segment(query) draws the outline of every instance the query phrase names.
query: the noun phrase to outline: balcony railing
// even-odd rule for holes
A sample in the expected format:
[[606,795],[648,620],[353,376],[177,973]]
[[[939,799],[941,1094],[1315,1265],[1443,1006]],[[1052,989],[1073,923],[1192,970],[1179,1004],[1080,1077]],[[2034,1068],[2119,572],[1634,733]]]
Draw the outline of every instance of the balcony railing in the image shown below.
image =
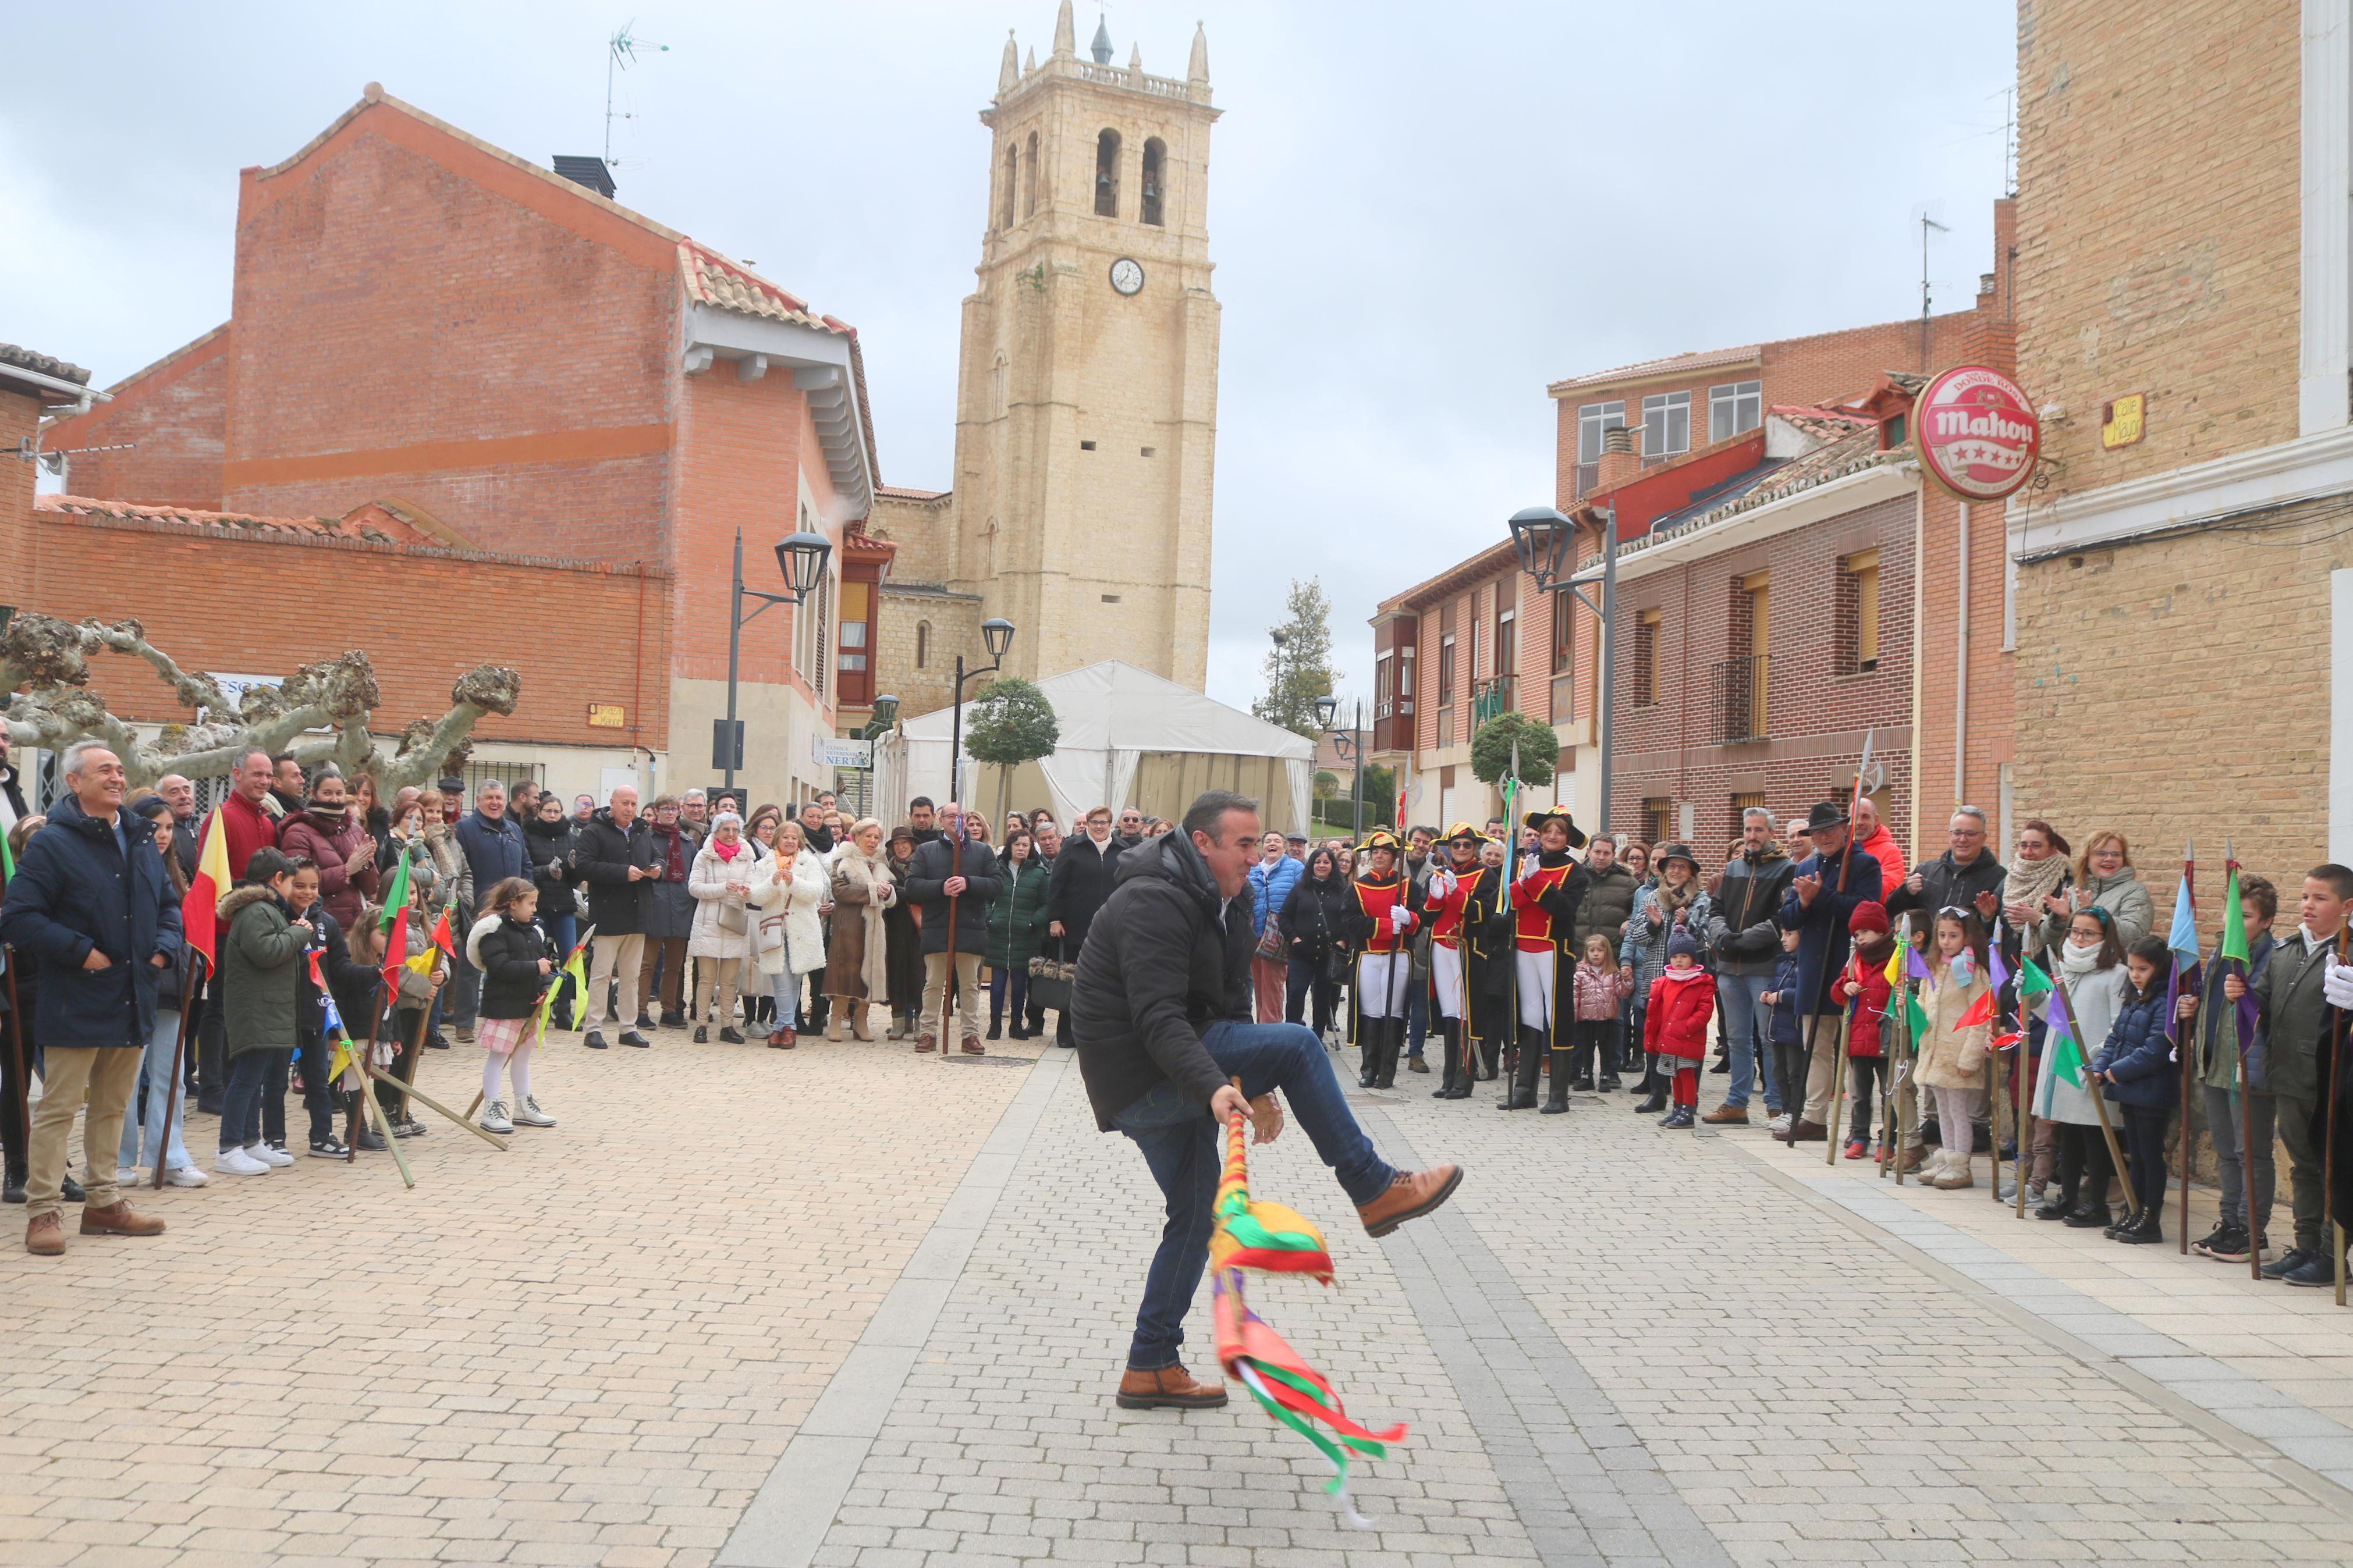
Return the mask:
[[1728,744],[1760,740],[1767,735],[1769,655],[1726,659],[1710,667],[1710,744]]
[[1472,711],[1472,731],[1474,736],[1481,726],[1512,709],[1512,690],[1514,676],[1505,673],[1479,683],[1473,698]]

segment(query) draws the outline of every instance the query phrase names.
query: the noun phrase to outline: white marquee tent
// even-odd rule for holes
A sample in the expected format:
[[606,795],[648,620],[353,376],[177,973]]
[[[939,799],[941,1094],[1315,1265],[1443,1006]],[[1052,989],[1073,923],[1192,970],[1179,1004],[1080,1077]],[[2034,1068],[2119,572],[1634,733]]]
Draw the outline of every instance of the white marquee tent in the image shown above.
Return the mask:
[[[1125,663],[1110,659],[1038,681],[1057,716],[1060,740],[1052,755],[1009,771],[964,759],[965,804],[997,815],[1001,796],[1015,807],[1050,806],[1065,828],[1088,809],[1104,803],[1176,820],[1198,793],[1210,788],[1233,789],[1260,800],[1267,827],[1285,832],[1307,829],[1314,748],[1309,740]],[[918,795],[943,801],[958,795],[949,778],[952,712],[944,709],[903,721],[877,748],[878,800],[890,803],[893,820],[905,801]]]

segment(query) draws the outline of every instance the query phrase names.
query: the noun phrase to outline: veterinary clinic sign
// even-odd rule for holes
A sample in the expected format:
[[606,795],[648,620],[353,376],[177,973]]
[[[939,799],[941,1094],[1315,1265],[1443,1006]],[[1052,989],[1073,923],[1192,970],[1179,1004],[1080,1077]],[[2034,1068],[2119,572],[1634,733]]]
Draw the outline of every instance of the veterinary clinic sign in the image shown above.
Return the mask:
[[1938,485],[1963,501],[1992,501],[2010,495],[2030,479],[2039,452],[2040,421],[2022,390],[2007,376],[1983,366],[1960,366],[1940,373],[1927,384],[1915,402],[1913,418],[1923,468]]

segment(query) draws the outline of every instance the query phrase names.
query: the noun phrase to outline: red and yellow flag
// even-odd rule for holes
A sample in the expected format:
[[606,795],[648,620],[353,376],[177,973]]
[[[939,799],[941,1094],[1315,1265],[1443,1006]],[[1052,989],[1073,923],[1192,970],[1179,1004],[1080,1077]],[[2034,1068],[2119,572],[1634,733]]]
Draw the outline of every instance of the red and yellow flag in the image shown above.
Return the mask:
[[235,880],[228,861],[226,827],[216,808],[206,820],[195,872],[184,900],[182,911],[184,941],[203,954],[208,967],[216,969],[216,906]]

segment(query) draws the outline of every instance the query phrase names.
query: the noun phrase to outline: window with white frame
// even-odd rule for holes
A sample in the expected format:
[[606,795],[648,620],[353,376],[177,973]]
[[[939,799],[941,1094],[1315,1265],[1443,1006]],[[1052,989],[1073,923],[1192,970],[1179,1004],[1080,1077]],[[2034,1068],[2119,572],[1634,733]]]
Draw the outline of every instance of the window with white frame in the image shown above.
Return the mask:
[[1606,431],[1625,426],[1625,404],[1620,400],[1581,405],[1578,411],[1578,462],[1586,464],[1597,463],[1602,452]]
[[1643,456],[1654,458],[1682,453],[1690,449],[1690,426],[1691,393],[1683,391],[1647,395],[1643,400]]
[[1755,429],[1761,424],[1761,379],[1714,385],[1709,390],[1709,439],[1712,443]]

